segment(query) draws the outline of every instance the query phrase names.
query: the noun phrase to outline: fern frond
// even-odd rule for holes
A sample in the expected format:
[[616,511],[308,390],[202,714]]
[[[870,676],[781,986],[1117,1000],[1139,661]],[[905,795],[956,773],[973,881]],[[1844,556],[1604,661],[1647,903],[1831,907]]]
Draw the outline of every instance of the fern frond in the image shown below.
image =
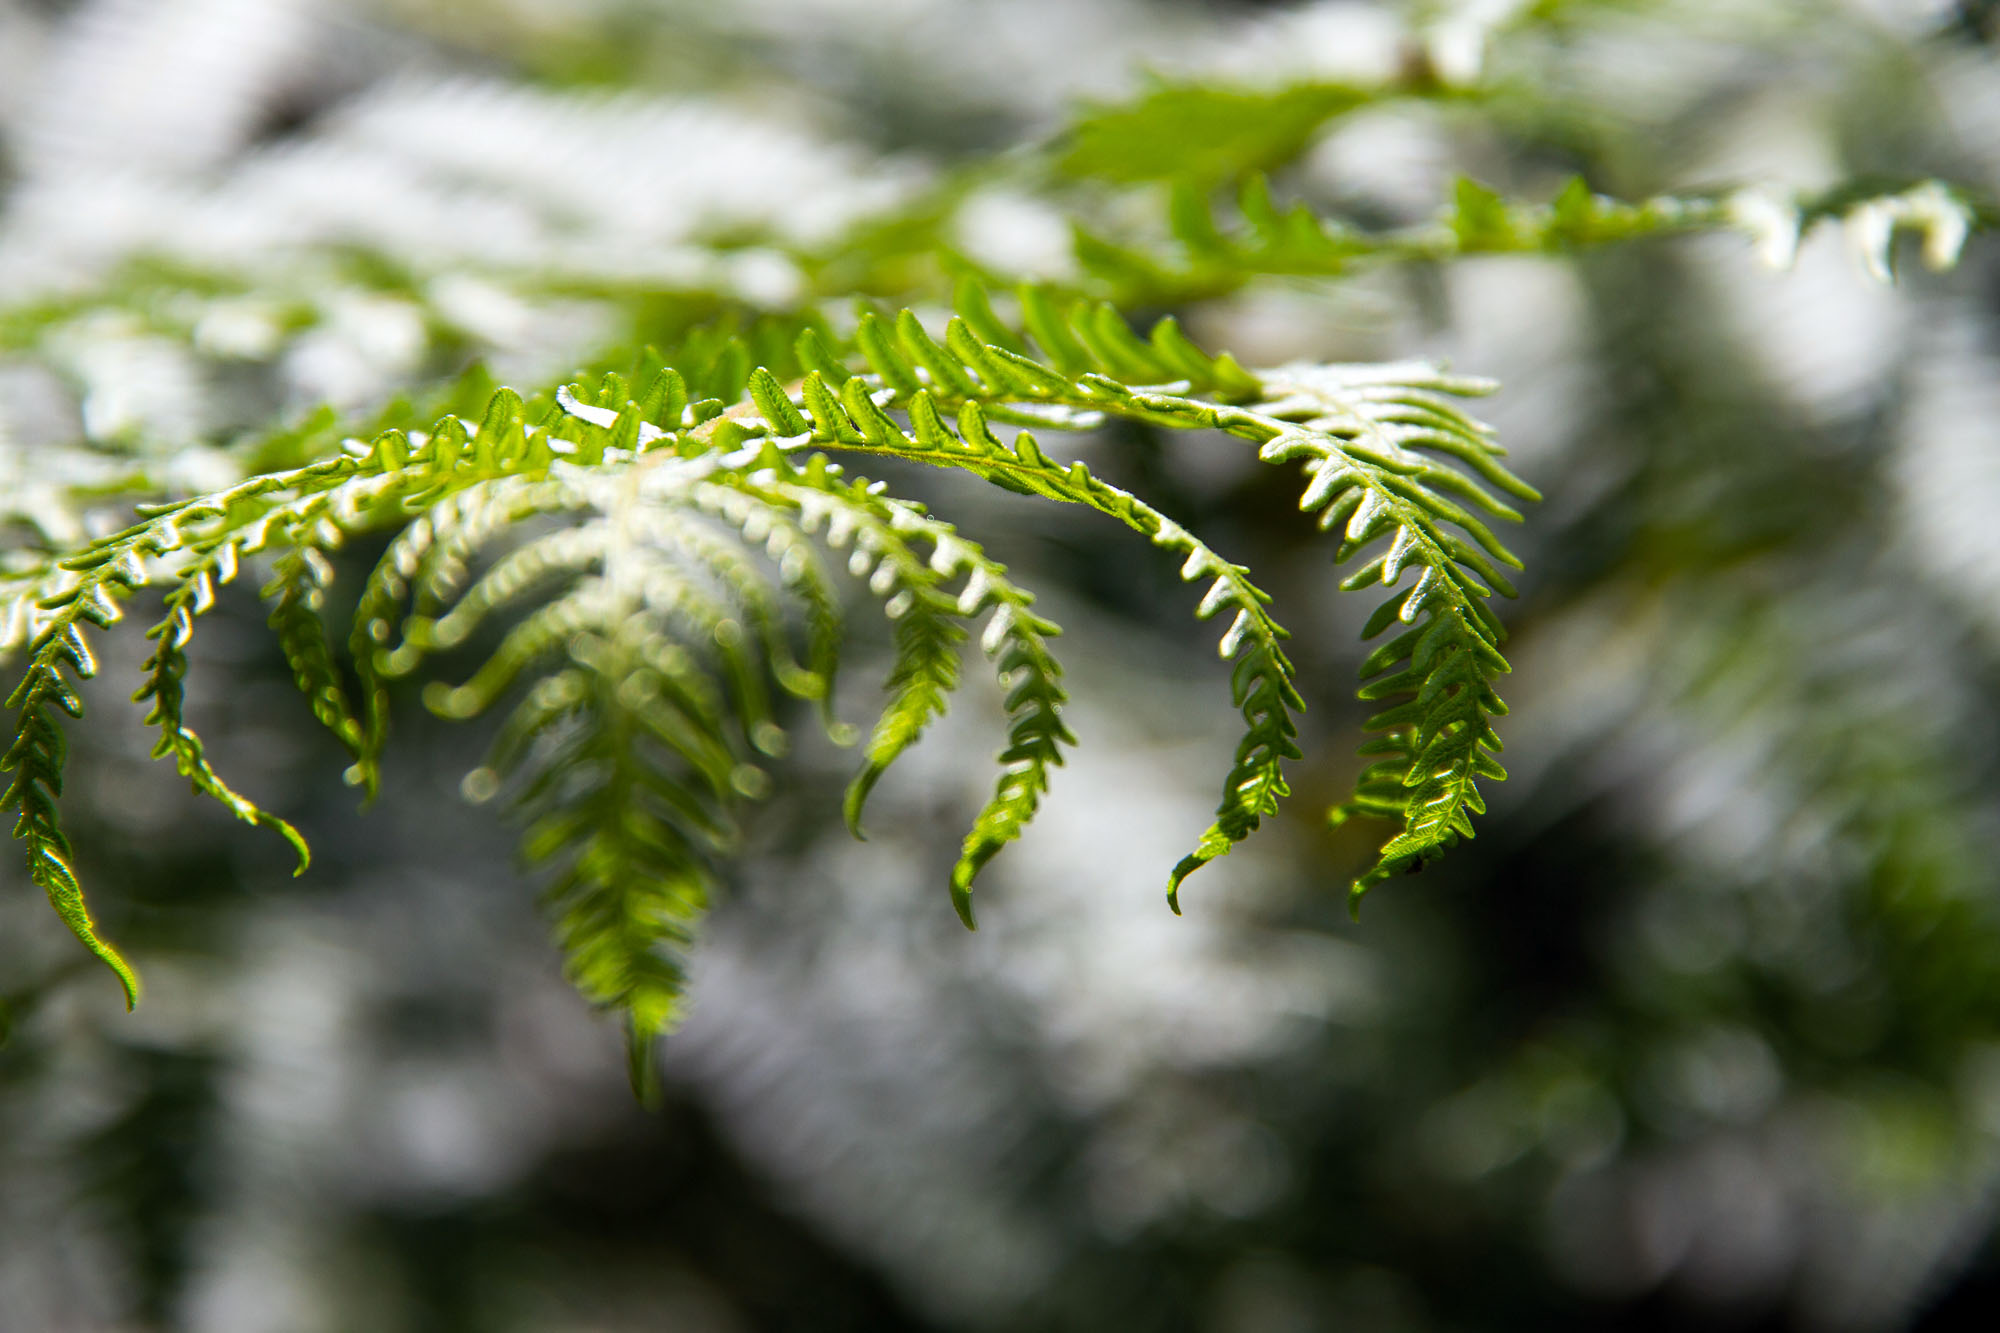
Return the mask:
[[[80,719],[84,704],[68,676],[84,681],[97,674],[84,627],[108,628],[123,616],[122,600],[150,581],[148,560],[192,551],[192,559],[167,597],[167,617],[148,632],[157,645],[146,666],[151,678],[135,697],[155,701],[147,720],[162,730],[154,757],[171,757],[196,790],[215,798],[246,821],[275,828],[306,856],[297,832],[230,788],[208,764],[200,739],[185,725],[181,709],[186,643],[196,617],[212,603],[215,583],[232,578],[244,540],[238,533],[204,539],[186,532],[188,526],[264,509],[265,498],[286,489],[285,480],[261,477],[201,502],[174,507],[61,562],[46,573],[44,586],[60,589],[39,600],[42,625],[30,643],[26,670],[8,703],[19,712],[17,731],[0,768],[14,774],[0,805],[19,812],[14,835],[25,844],[29,872],[74,934],[117,975],[130,1006],[137,1001],[137,978],[117,950],[97,935],[71,862],[72,850],[57,815],[67,749],[58,712]],[[258,533],[268,532],[270,514],[259,512]],[[309,470],[314,480],[327,474],[323,468]]]
[[[62,736],[50,709],[80,707],[63,673],[86,674],[81,622],[110,623],[123,596],[151,581],[170,584],[146,690],[168,754],[200,789],[245,818],[297,836],[216,777],[180,714],[185,644],[198,615],[244,557],[271,553],[272,624],[313,713],[355,754],[354,781],[375,790],[394,680],[504,624],[498,643],[459,685],[428,687],[426,703],[451,718],[480,715],[520,688],[488,766],[467,780],[475,797],[508,787],[528,819],[523,855],[556,868],[547,894],[574,978],[590,999],[624,1012],[638,1076],[652,1040],[676,1020],[687,949],[734,840],[737,811],[769,786],[759,760],[786,747],[770,688],[826,707],[838,654],[840,611],[822,549],[867,585],[895,627],[888,695],[844,804],[855,831],[870,788],[948,706],[972,620],[1004,690],[1009,730],[995,791],[969,829],[950,877],[952,902],[969,926],[975,876],[1034,816],[1073,737],[1050,624],[1005,569],[949,524],[830,463],[819,447],[952,467],[1018,493],[1084,506],[1123,523],[1177,559],[1183,580],[1204,585],[1196,616],[1230,615],[1220,642],[1244,728],[1213,824],[1169,876],[1170,904],[1186,876],[1249,837],[1286,797],[1303,701],[1267,596],[1239,566],[1140,498],[1044,453],[1030,431],[1003,445],[994,423],[1086,430],[1113,416],[1168,429],[1214,429],[1252,442],[1266,461],[1307,463],[1305,508],[1345,531],[1340,560],[1386,536],[1391,545],[1345,586],[1417,580],[1370,623],[1371,636],[1399,616],[1416,627],[1373,656],[1364,698],[1416,696],[1369,721],[1385,735],[1354,804],[1405,824],[1356,891],[1469,835],[1481,776],[1495,777],[1499,625],[1482,598],[1511,590],[1498,567],[1516,562],[1477,516],[1518,518],[1496,494],[1535,495],[1505,469],[1491,435],[1450,404],[1487,386],[1415,366],[1247,370],[1227,355],[1208,356],[1165,319],[1140,338],[1114,309],[1022,288],[1019,329],[1000,321],[983,290],[968,285],[940,338],[912,314],[863,313],[851,345],[812,325],[770,359],[805,374],[787,384],[728,341],[677,367],[643,365],[644,391],[618,373],[530,403],[499,389],[477,425],[448,416],[426,431],[388,430],[332,459],[152,511],[138,524],[57,565],[22,570],[20,588],[40,591],[10,798],[44,887],[96,949],[55,814]],[[351,696],[318,616],[333,550],[370,529],[395,534],[361,590],[348,642],[357,689]],[[718,386],[743,398],[691,397]]]
[[[564,464],[558,477],[493,479],[434,507],[395,544],[375,573],[361,637],[380,645],[404,596],[428,597],[430,614],[409,618],[399,645],[374,650],[378,681],[409,672],[427,655],[465,643],[488,618],[551,589],[555,595],[521,618],[465,684],[427,690],[426,701],[444,716],[472,717],[488,709],[530,670],[549,664],[508,717],[487,768],[468,780],[468,792],[484,796],[507,780],[520,787],[514,802],[528,819],[522,842],[524,860],[557,866],[545,894],[572,979],[588,999],[624,1014],[636,1089],[648,1096],[651,1043],[676,1021],[688,947],[717,880],[713,860],[733,843],[732,807],[763,788],[762,776],[730,738],[732,719],[761,750],[777,749],[756,661],[739,619],[744,603],[767,608],[768,589],[746,594],[748,571],[731,564],[730,579],[704,584],[683,530],[676,550],[653,547],[630,476],[583,475]],[[584,523],[517,544],[460,591],[464,565],[487,543],[537,515],[588,513]],[[722,660],[735,693],[729,703],[695,645]],[[752,635],[776,626],[748,615]]]
[[[1446,496],[1454,494],[1496,518],[1520,517],[1474,480],[1474,475],[1522,499],[1538,497],[1506,469],[1489,431],[1456,412],[1449,397],[1490,391],[1490,383],[1446,377],[1421,364],[1368,368],[1287,367],[1254,376],[1226,360],[1208,361],[1165,321],[1142,343],[1107,306],[1042,311],[1037,341],[1051,349],[1074,337],[1068,356],[1096,363],[1062,388],[1015,373],[1011,392],[1163,424],[1215,427],[1257,442],[1265,462],[1315,457],[1301,508],[1320,511],[1323,528],[1346,524],[1339,560],[1349,558],[1381,535],[1391,536],[1391,550],[1342,585],[1351,590],[1418,570],[1416,585],[1393,601],[1392,613],[1431,632],[1415,667],[1423,673],[1417,701],[1370,719],[1369,728],[1396,727],[1407,751],[1396,777],[1406,790],[1393,800],[1375,789],[1396,760],[1377,762],[1363,786],[1381,812],[1399,816],[1405,829],[1354,887],[1358,894],[1390,872],[1415,866],[1470,831],[1470,814],[1484,810],[1473,779],[1502,775],[1484,751],[1499,745],[1486,716],[1503,711],[1489,678],[1505,668],[1499,623],[1482,601],[1492,588],[1513,593],[1494,563],[1519,564],[1476,515]],[[1223,569],[1203,606],[1233,605],[1237,613],[1223,645],[1225,657],[1247,642],[1233,681],[1249,727],[1216,824],[1175,871],[1169,893],[1194,869],[1248,835],[1286,792],[1281,761],[1296,754],[1290,710],[1300,705],[1278,640],[1284,635],[1261,608],[1265,598],[1236,570],[1186,537],[1071,467],[1058,483],[1040,468],[1038,493],[1088,503],[1188,552],[1187,578]],[[1133,388],[1110,375],[1180,378],[1173,393]],[[1015,364],[988,355],[989,382],[1003,381]],[[1260,399],[1242,407],[1227,401],[1252,383]],[[1367,698],[1397,693],[1393,678],[1372,683]],[[1222,401],[1195,400],[1185,389],[1206,389]],[[1038,453],[1025,436],[1014,457]],[[1377,661],[1370,676],[1402,659]],[[1027,310],[1047,305],[1029,294]]]
[[17,732],[0,764],[0,769],[13,775],[0,803],[0,808],[19,812],[13,835],[25,844],[28,874],[44,891],[57,914],[80,942],[113,971],[123,988],[128,1009],[137,1003],[139,980],[117,949],[98,934],[71,862],[72,848],[60,824],[57,803],[61,794],[67,746],[58,712],[80,719],[83,702],[65,673],[73,673],[80,682],[95,675],[96,666],[79,627],[72,622],[43,631],[33,644],[33,663],[7,702],[20,716]]
[[210,766],[201,742],[182,717],[185,648],[197,617],[211,605],[216,586],[233,578],[242,558],[270,547],[339,546],[347,524],[358,524],[401,492],[421,486],[424,475],[389,443],[357,456],[342,456],[295,470],[252,478],[211,495],[150,509],[140,522],[42,570],[25,672],[9,703],[20,712],[15,736],[1,765],[14,775],[0,805],[18,812],[16,836],[24,843],[31,876],[45,889],[66,925],[119,976],[129,1003],[137,998],[137,980],[120,955],[97,935],[70,862],[71,851],[56,812],[66,754],[58,712],[81,717],[82,700],[68,678],[87,679],[97,670],[86,640],[86,626],[107,628],[122,616],[122,603],[139,588],[168,581],[164,618],[148,632],[156,646],[145,667],[150,677],[136,697],[153,701],[148,721],[162,731],[154,756],[172,758],[197,791],[214,798],[245,821],[272,827],[307,856],[297,831],[232,789]]
[[298,689],[307,698],[316,719],[358,758],[362,744],[361,724],[352,703],[321,614],[326,588],[334,579],[333,567],[324,554],[313,546],[301,546],[276,560],[273,575],[260,594],[273,604],[267,622],[274,631]]
[[[521,849],[528,863],[560,862],[544,897],[555,916],[569,976],[589,1000],[624,1014],[637,1091],[650,1093],[645,1062],[653,1041],[677,1020],[687,950],[715,885],[708,858],[729,845],[726,805],[736,795],[727,779],[737,765],[718,735],[706,729],[698,713],[675,706],[686,695],[665,688],[647,650],[657,631],[637,620],[613,625],[610,637],[579,631],[565,646],[572,665],[540,680],[511,718],[493,763],[496,778],[511,777],[529,756],[540,771],[516,803],[529,818]],[[692,787],[660,762],[668,754],[687,761],[702,787]]]
[[[958,672],[959,621],[991,606],[1019,613],[1001,648],[1003,671],[1030,677],[1028,693],[1050,705],[1053,670],[1024,592],[951,528],[814,458],[802,469],[768,449],[720,451],[739,424],[663,393],[657,407],[676,430],[581,401],[617,394],[563,392],[564,415],[524,428],[517,410],[501,408],[520,440],[503,452],[548,460],[507,475],[478,479],[436,500],[394,540],[369,581],[356,617],[355,648],[377,693],[430,655],[468,641],[486,620],[543,596],[463,685],[426,692],[434,709],[457,718],[482,713],[528,673],[550,664],[510,717],[481,791],[509,774],[524,779],[528,858],[561,864],[550,898],[577,983],[593,999],[625,1011],[635,1057],[675,1019],[683,950],[717,878],[714,859],[733,843],[732,809],[767,785],[750,752],[779,753],[784,742],[764,695],[766,673],[785,692],[825,703],[840,614],[812,540],[843,551],[898,624],[894,689],[849,802],[852,814],[876,777],[940,710]],[[566,516],[572,524],[512,546],[474,580],[467,573],[487,545],[541,516]],[[1016,782],[974,831],[986,840],[1045,784],[1034,763],[1025,797]],[[803,664],[786,647],[780,595],[802,607],[809,640]],[[494,430],[467,432],[473,458]],[[776,576],[748,554],[760,545]],[[976,595],[946,587],[964,577]]]
[[[1493,591],[1514,595],[1499,566],[1521,564],[1473,511],[1515,520],[1519,514],[1450,463],[1461,464],[1519,499],[1539,496],[1505,469],[1489,429],[1458,412],[1445,396],[1490,392],[1490,383],[1438,375],[1417,365],[1340,370],[1299,365],[1268,374],[1265,387],[1274,395],[1254,409],[1264,416],[1305,427],[1275,435],[1261,449],[1269,462],[1303,461],[1308,483],[1300,508],[1318,512],[1321,527],[1341,530],[1340,562],[1348,561],[1386,535],[1389,547],[1343,580],[1342,589],[1396,588],[1407,572],[1416,574],[1412,587],[1390,594],[1363,630],[1371,638],[1398,624],[1413,626],[1373,652],[1362,666],[1364,701],[1409,698],[1368,718],[1367,729],[1386,733],[1363,750],[1377,757],[1362,773],[1355,797],[1332,814],[1336,824],[1355,812],[1398,818],[1404,830],[1382,848],[1377,865],[1354,882],[1353,899],[1391,874],[1412,871],[1473,831],[1471,817],[1486,809],[1476,779],[1502,780],[1506,772],[1490,755],[1501,747],[1489,718],[1506,712],[1492,681],[1510,669],[1499,647],[1505,632],[1485,601]],[[1447,497],[1447,492],[1470,502],[1471,510]]]
[[1886,188],[1856,184],[1790,197],[1761,189],[1725,190],[1624,202],[1593,192],[1581,177],[1572,177],[1547,204],[1510,201],[1476,180],[1459,178],[1450,201],[1429,223],[1401,229],[1365,230],[1319,214],[1302,202],[1280,207],[1261,176],[1251,176],[1235,194],[1235,224],[1218,220],[1207,183],[1182,183],[1174,188],[1168,215],[1179,254],[1166,254],[1085,231],[1077,235],[1077,258],[1120,303],[1182,301],[1226,294],[1261,274],[1327,278],[1383,262],[1444,262],[1473,255],[1523,253],[1554,254],[1660,236],[1731,230],[1747,237],[1773,267],[1787,267],[1804,237],[1823,223],[1845,224],[1867,271],[1884,281],[1891,280],[1896,237],[1906,233],[1919,236],[1926,265],[1950,268],[1971,233],[1992,229],[2000,215],[1958,188],[1934,180]]
[[[1213,580],[1197,612],[1203,619],[1226,607],[1236,612],[1220,646],[1223,657],[1237,659],[1233,690],[1248,726],[1215,823],[1170,877],[1169,896],[1176,906],[1179,884],[1189,874],[1248,835],[1288,791],[1280,768],[1285,759],[1298,757],[1292,713],[1303,705],[1291,680],[1292,669],[1279,644],[1287,634],[1263,609],[1268,597],[1250,583],[1245,568],[1225,560],[1177,524],[1132,495],[1096,478],[1080,463],[1061,468],[1040,451],[1032,435],[1022,431],[1012,449],[993,437],[978,399],[961,402],[956,426],[946,426],[927,389],[919,389],[909,401],[912,434],[890,426],[894,441],[884,434],[882,420],[835,409],[831,395],[815,392],[810,378],[801,396],[819,403],[829,425],[815,428],[813,439],[858,447],[840,438],[843,433],[861,433],[872,449],[923,462],[960,468],[1008,489],[1087,506],[1116,519],[1183,557],[1182,576],[1186,581]],[[1054,714],[1063,697],[1050,681],[1013,692],[1026,709],[1002,763],[1022,764],[1021,787],[1033,797],[1046,787],[1046,767],[1056,760],[1058,743],[1071,743]],[[1016,626],[1011,619],[999,642],[988,632],[988,653],[1000,654],[1002,671],[1012,659],[1025,666],[1040,661],[1039,643],[1031,639],[1000,649]],[[971,842],[953,882],[969,878],[999,844],[975,848]],[[854,393],[856,407],[873,401]]]

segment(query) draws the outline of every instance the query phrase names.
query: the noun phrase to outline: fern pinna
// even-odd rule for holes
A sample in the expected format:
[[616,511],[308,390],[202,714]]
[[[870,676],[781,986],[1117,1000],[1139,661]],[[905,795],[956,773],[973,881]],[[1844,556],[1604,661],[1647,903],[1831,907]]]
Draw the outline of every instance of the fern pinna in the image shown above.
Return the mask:
[[[865,584],[893,625],[894,664],[845,807],[857,835],[872,785],[947,707],[973,627],[1003,689],[1009,729],[994,794],[973,821],[950,877],[951,901],[970,927],[974,878],[1035,814],[1073,737],[1051,624],[1001,565],[949,524],[832,462],[829,453],[885,456],[966,472],[1009,490],[1087,508],[1132,528],[1179,563],[1182,580],[1203,585],[1195,615],[1229,617],[1220,642],[1244,728],[1211,826],[1167,878],[1174,910],[1185,877],[1249,837],[1285,798],[1302,702],[1282,629],[1248,572],[1140,498],[1044,453],[1028,429],[1003,443],[999,425],[1087,431],[1109,417],[1248,440],[1265,462],[1302,466],[1301,508],[1335,536],[1337,562],[1362,561],[1341,586],[1388,590],[1365,634],[1399,631],[1366,660],[1361,698],[1378,701],[1357,793],[1333,815],[1378,814],[1400,824],[1353,894],[1472,835],[1481,779],[1496,779],[1502,628],[1487,602],[1518,563],[1485,523],[1535,493],[1506,469],[1491,433],[1454,404],[1491,386],[1419,365],[1245,367],[1199,349],[1167,318],[1142,339],[1114,309],[1022,288],[1014,324],[997,317],[984,289],[968,283],[944,328],[865,312],[848,339],[811,325],[776,365],[747,371],[741,345],[573,385],[529,402],[502,388],[477,424],[449,415],[425,432],[389,431],[334,458],[142,512],[137,524],[12,581],[9,613],[30,631],[6,796],[33,875],[76,935],[137,992],[134,974],[91,923],[59,818],[65,719],[83,710],[75,683],[96,670],[86,636],[113,624],[139,588],[166,588],[144,686],[162,757],[240,817],[303,840],[216,775],[182,713],[181,680],[197,618],[248,561],[266,562],[272,627],[315,716],[353,753],[352,782],[373,791],[389,730],[389,685],[494,624],[499,643],[461,683],[429,685],[424,701],[440,715],[469,718],[511,700],[488,763],[466,779],[475,799],[507,793],[525,817],[524,857],[552,867],[546,896],[574,981],[589,998],[624,1015],[639,1081],[652,1040],[676,1021],[688,947],[735,839],[739,811],[770,785],[763,764],[785,747],[771,690],[817,703],[835,740],[853,738],[827,711],[842,637],[836,567]],[[363,533],[393,536],[359,595],[344,663],[322,617],[331,553]]]

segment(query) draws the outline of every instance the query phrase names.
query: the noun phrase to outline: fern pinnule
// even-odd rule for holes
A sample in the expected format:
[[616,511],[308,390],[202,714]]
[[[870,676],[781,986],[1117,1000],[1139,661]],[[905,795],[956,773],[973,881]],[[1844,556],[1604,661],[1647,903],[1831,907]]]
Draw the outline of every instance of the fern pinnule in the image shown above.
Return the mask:
[[59,595],[76,582],[75,574],[61,568],[54,558],[43,552],[33,552],[14,562],[13,567],[0,572],[0,662],[11,660],[12,656],[35,640],[49,613],[41,604],[47,599]]
[[364,744],[361,725],[322,617],[325,590],[335,578],[331,562],[316,548],[305,545],[279,557],[261,595],[273,605],[266,622],[275,633],[298,689],[307,699],[316,719],[357,759]]
[[46,628],[31,647],[33,659],[25,676],[7,701],[20,715],[16,734],[0,763],[0,770],[13,774],[0,803],[0,807],[19,812],[13,834],[26,845],[27,868],[33,881],[43,889],[57,915],[87,949],[109,967],[122,985],[128,1009],[138,1002],[139,979],[119,951],[98,933],[71,862],[73,850],[62,828],[58,810],[67,745],[59,713],[80,719],[84,704],[64,673],[73,673],[80,682],[95,674],[96,666],[79,628],[69,624]]
[[230,582],[238,568],[235,542],[227,538],[185,569],[164,597],[165,615],[145,632],[155,645],[142,667],[148,679],[132,698],[138,702],[152,701],[145,721],[161,732],[151,754],[155,759],[171,757],[181,775],[187,778],[194,790],[217,801],[245,822],[276,831],[291,845],[299,858],[294,874],[302,874],[311,861],[306,841],[290,823],[266,811],[228,785],[208,762],[203,741],[187,724],[184,715],[184,678],[189,667],[185,647],[192,638],[195,619],[213,605],[216,584]]

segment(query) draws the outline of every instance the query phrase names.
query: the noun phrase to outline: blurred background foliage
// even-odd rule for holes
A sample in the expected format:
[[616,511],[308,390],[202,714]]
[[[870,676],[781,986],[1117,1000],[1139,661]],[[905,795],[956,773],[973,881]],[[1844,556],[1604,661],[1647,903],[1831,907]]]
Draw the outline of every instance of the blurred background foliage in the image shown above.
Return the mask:
[[459,372],[534,384],[638,341],[668,346],[852,293],[937,301],[951,272],[1044,278],[1115,295],[1249,361],[1438,358],[1505,384],[1487,412],[1546,499],[1524,529],[1506,782],[1477,841],[1346,918],[1342,891],[1383,831],[1318,822],[1351,781],[1359,621],[1285,483],[1218,439],[1109,431],[1078,449],[1257,571],[1300,636],[1313,727],[1288,817],[1191,886],[1183,919],[1160,906],[1158,875],[1203,824],[1232,722],[1206,634],[1143,542],[948,476],[898,476],[1019,569],[1064,626],[1083,748],[1029,837],[992,866],[977,936],[960,930],[939,889],[999,733],[999,708],[973,693],[884,786],[864,845],[832,819],[848,756],[810,744],[791,762],[704,947],[661,1114],[631,1104],[616,1034],[570,992],[506,839],[457,790],[481,740],[409,708],[382,802],[362,817],[245,594],[223,601],[190,682],[190,714],[244,787],[303,827],[319,854],[305,880],[158,767],[108,691],[78,735],[72,819],[107,928],[147,970],[149,1000],[129,1018],[9,860],[0,905],[0,1325],[29,1330],[1024,1330],[1990,1328],[2000,1295],[2000,355],[1991,246],[1932,276],[1906,242],[1889,287],[1836,225],[1810,231],[1782,273],[1733,232],[1491,256],[1327,250],[1206,269],[1168,224],[1170,194],[1228,229],[1258,216],[1246,179],[1362,236],[1422,233],[1467,172],[1509,199],[1547,203],[1571,176],[1621,199],[1747,184],[1810,192],[1939,176],[1983,198],[2000,186],[2000,12],[1975,0],[1569,0],[1292,6],[1159,0],[5,0],[0,13],[0,519],[57,546],[114,522],[114,493],[205,487],[330,448],[353,423],[422,419],[470,392]]

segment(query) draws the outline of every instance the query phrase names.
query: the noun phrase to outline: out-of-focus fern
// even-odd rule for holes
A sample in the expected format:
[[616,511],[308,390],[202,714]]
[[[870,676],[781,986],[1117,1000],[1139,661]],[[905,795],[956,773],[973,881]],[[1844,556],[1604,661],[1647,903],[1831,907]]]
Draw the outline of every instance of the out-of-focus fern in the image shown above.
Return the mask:
[[[1328,121],[1357,108],[1380,102],[1388,90],[1341,83],[1311,82],[1268,90],[1226,86],[1161,84],[1133,101],[1090,109],[1069,129],[1060,164],[1070,175],[1121,182],[1188,179],[1205,185],[1221,184],[1293,160]],[[1415,92],[1435,86],[1420,77],[1407,91]]]
[[[1023,288],[1018,326],[997,317],[984,290],[968,283],[943,329],[867,311],[848,340],[815,321],[759,359],[735,339],[643,359],[644,386],[616,372],[529,402],[499,389],[477,425],[450,415],[423,432],[389,430],[339,456],[143,512],[139,522],[62,560],[21,569],[4,609],[30,639],[7,797],[33,872],[72,929],[136,991],[131,971],[92,926],[57,814],[64,759],[62,718],[82,713],[74,682],[95,672],[85,635],[110,627],[139,588],[167,588],[144,686],[160,745],[198,790],[305,847],[291,827],[223,782],[183,716],[181,683],[197,618],[249,560],[269,561],[270,622],[312,712],[355,756],[351,779],[371,792],[379,781],[393,681],[496,630],[485,660],[456,686],[430,685],[425,702],[446,717],[473,717],[511,698],[490,763],[466,779],[472,797],[509,793],[525,817],[524,858],[551,867],[547,898],[574,980],[590,999],[624,1014],[641,1087],[651,1040],[675,1021],[688,947],[734,843],[740,809],[770,785],[763,765],[786,747],[771,689],[826,706],[839,653],[840,611],[829,554],[878,597],[894,628],[887,703],[867,739],[845,809],[857,833],[869,789],[946,708],[972,621],[1004,689],[1009,730],[994,795],[975,816],[949,880],[954,907],[970,926],[975,876],[1034,817],[1073,738],[1050,624],[997,562],[950,525],[829,461],[828,451],[893,457],[961,471],[1015,492],[1086,507],[1136,530],[1204,588],[1196,615],[1230,614],[1220,645],[1244,728],[1213,824],[1169,876],[1169,889],[1255,831],[1285,797],[1302,702],[1280,628],[1248,573],[1149,503],[1043,451],[1028,430],[1003,444],[996,423],[1085,430],[1112,416],[1174,429],[1211,429],[1251,442],[1266,461],[1305,463],[1304,508],[1341,533],[1340,558],[1389,542],[1349,585],[1412,581],[1376,619],[1414,624],[1370,665],[1400,668],[1362,693],[1413,696],[1370,723],[1387,733],[1354,806],[1403,824],[1357,890],[1470,834],[1491,760],[1501,630],[1484,601],[1511,557],[1473,513],[1516,517],[1481,484],[1532,497],[1504,468],[1489,434],[1449,404],[1489,386],[1419,366],[1246,368],[1197,349],[1168,318],[1141,339],[1113,308]],[[358,598],[345,662],[322,618],[333,552],[364,532],[395,534]]]
[[1556,253],[1653,237],[1722,230],[1743,234],[1776,268],[1789,265],[1805,235],[1826,222],[1845,225],[1863,267],[1884,282],[1891,278],[1897,237],[1907,233],[1920,237],[1923,260],[1933,269],[1951,267],[1971,231],[1991,229],[1996,220],[1992,207],[1938,181],[1924,181],[1885,187],[1857,182],[1810,194],[1787,195],[1758,187],[1624,202],[1593,192],[1581,177],[1572,177],[1547,204],[1511,201],[1472,178],[1459,178],[1447,205],[1429,222],[1406,228],[1371,230],[1324,216],[1303,203],[1280,206],[1263,176],[1251,175],[1234,194],[1233,221],[1219,219],[1208,180],[1184,176],[1171,192],[1168,219],[1175,246],[1172,251],[1080,229],[1075,243],[1079,260],[1118,300],[1176,302],[1220,295],[1262,275],[1335,277],[1372,263],[1441,262],[1475,254]]

